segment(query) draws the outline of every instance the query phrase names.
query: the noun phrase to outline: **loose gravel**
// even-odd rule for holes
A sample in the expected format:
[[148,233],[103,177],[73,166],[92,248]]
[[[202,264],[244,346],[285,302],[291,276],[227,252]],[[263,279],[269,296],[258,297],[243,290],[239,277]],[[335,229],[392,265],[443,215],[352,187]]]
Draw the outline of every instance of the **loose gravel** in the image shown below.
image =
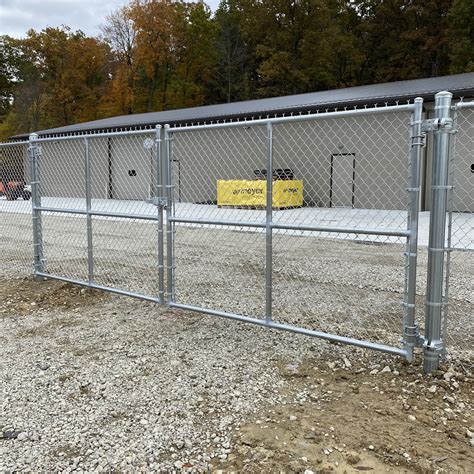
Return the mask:
[[72,286],[50,281],[2,280],[1,341],[2,346],[0,430],[4,433],[18,432],[16,439],[0,441],[0,471],[19,470],[117,469],[169,470],[189,464],[197,470],[207,470],[212,459],[225,459],[230,452],[231,428],[263,406],[283,403],[284,395],[278,391],[289,385],[274,368],[282,353],[300,357],[318,347],[321,355],[333,348],[306,338],[281,334],[237,323],[233,324],[201,315],[161,309],[152,304],[115,296],[108,297]]
[[[59,282],[14,277],[18,242],[22,240],[29,216],[17,216],[15,226],[9,226],[2,242],[2,261],[6,269],[0,280],[1,407],[0,414],[0,471],[205,471],[222,468],[258,472],[280,470],[303,472],[357,465],[374,469],[401,466],[407,471],[427,469],[451,472],[473,466],[469,451],[474,430],[472,416],[472,279],[472,252],[454,262],[455,279],[451,289],[450,325],[456,365],[447,369],[451,380],[423,378],[417,365],[408,369],[397,359],[359,349],[178,310],[171,310],[146,302],[90,290]],[[402,308],[404,264],[402,245],[341,241],[280,234],[275,235],[274,274],[275,317],[281,321],[398,346],[403,314]],[[264,309],[264,235],[237,229],[185,227],[177,227],[175,255],[177,301],[261,317]],[[156,228],[151,224],[103,219],[95,221],[95,268],[98,282],[151,295],[157,295]],[[72,278],[87,278],[85,219],[47,216],[43,216],[46,270]],[[333,422],[322,417],[322,426],[301,422],[302,417],[319,418],[311,393],[338,414],[341,410],[358,411],[359,407],[341,395],[358,386],[364,395],[357,403],[369,400],[399,408],[384,421],[396,427],[385,436],[394,438],[391,447],[377,442],[377,435],[369,433],[356,444],[350,441],[350,415]],[[268,434],[241,438],[240,433],[259,431],[271,421],[282,422],[282,444],[270,444]],[[315,427],[310,456],[295,445],[299,435],[290,422],[306,433]],[[438,444],[454,439],[446,462],[431,445],[430,432],[436,430]],[[362,434],[374,417],[369,409],[352,430]],[[407,416],[419,417],[425,418],[415,437],[403,438],[414,422]],[[418,291],[421,321],[423,316],[424,274],[420,272]],[[331,426],[340,431],[336,441],[325,442]],[[426,268],[426,252],[420,252],[421,268]],[[344,382],[335,391],[335,377]],[[423,449],[416,443],[426,434]],[[408,440],[419,447],[413,451],[407,444]],[[431,396],[430,387],[434,386],[438,396]]]
[[199,472],[239,470],[245,472],[342,472],[349,469],[400,472],[472,472],[473,460],[472,373],[465,367],[448,367],[431,377],[423,377],[419,365],[409,366],[398,359],[350,347],[187,312],[167,310],[150,303],[89,290],[59,282],[24,279],[0,279],[0,343],[3,351],[0,367],[0,472],[25,471],[104,472]]

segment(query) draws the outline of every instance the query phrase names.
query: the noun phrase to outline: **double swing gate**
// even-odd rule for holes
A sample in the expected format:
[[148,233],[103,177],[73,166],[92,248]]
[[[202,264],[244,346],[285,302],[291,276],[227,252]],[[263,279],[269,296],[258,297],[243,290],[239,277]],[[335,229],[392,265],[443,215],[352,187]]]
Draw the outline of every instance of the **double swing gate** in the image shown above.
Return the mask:
[[[455,221],[451,213],[453,176],[448,173],[450,138],[454,129],[449,92],[436,95],[436,119],[425,120],[422,98],[410,104],[187,126],[159,126],[145,130],[47,138],[31,135],[28,150],[31,167],[34,263],[36,276],[57,279],[148,300],[159,304],[390,353],[412,360],[415,347],[423,347],[426,372],[437,368],[445,347],[449,264],[445,273],[445,254],[449,255]],[[433,133],[430,234],[427,253],[427,288],[424,336],[420,335],[423,283],[417,282],[418,235],[422,169],[426,134]],[[249,208],[227,204],[228,200],[216,200],[216,186],[229,182],[237,183],[228,193],[260,196],[260,201]],[[283,193],[296,193],[301,186],[304,201],[297,206],[281,205]]]

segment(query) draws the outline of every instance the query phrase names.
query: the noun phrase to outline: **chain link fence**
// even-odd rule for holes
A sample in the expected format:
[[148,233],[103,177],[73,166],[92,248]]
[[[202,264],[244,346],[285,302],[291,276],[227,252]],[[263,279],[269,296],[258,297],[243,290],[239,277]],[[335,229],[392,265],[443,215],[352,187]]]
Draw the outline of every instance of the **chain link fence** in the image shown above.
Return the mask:
[[[246,123],[170,129],[170,173],[173,192],[171,196],[172,207],[171,284],[172,304],[237,319],[241,317],[270,322],[289,328],[325,333],[329,337],[343,337],[391,347],[401,347],[401,335],[406,311],[401,302],[406,299],[407,283],[406,242],[410,235],[407,209],[414,198],[407,190],[410,186],[412,106],[386,109],[326,114],[306,120],[259,121]],[[268,205],[269,186],[272,203]]]
[[29,172],[29,163],[27,157],[28,143],[13,142],[0,144],[0,256],[0,275],[5,277],[32,275],[33,269],[32,220],[31,211],[31,192]]
[[[418,214],[422,188],[421,163],[426,134],[439,129],[446,137],[445,122],[422,119],[422,99],[413,104],[361,109],[242,122],[184,126],[78,136],[34,138],[28,143],[0,143],[1,275],[6,277],[36,274],[153,301],[196,311],[384,351],[410,358],[414,349],[425,343],[436,359],[439,341],[434,336],[437,328],[429,324],[423,339],[425,300],[431,311],[437,311],[436,294],[425,295],[431,261],[442,262],[443,245],[429,246],[429,216]],[[449,176],[448,223],[442,338],[452,357],[472,358],[472,276],[474,272],[472,158],[474,151],[474,108],[466,104],[456,109]],[[427,146],[427,160],[435,160],[435,152]],[[441,198],[447,186],[432,187]]]
[[453,357],[463,356],[467,360],[471,360],[474,355],[474,322],[472,316],[474,312],[474,160],[474,102],[469,104],[462,104],[455,107],[454,118],[454,127],[456,131],[453,140],[450,164],[449,183],[451,189],[448,199],[448,229],[446,246],[448,250],[446,269],[445,305],[443,327],[444,336],[448,354]]
[[137,132],[104,134],[85,137],[66,137],[55,139],[38,139],[32,142],[36,152],[35,167],[39,180],[36,208],[40,213],[42,241],[42,254],[38,255],[40,268],[37,274],[55,278],[61,278],[95,287],[159,301],[158,261],[159,247],[156,242],[159,229],[159,214],[153,202],[158,181],[156,135],[152,129]]

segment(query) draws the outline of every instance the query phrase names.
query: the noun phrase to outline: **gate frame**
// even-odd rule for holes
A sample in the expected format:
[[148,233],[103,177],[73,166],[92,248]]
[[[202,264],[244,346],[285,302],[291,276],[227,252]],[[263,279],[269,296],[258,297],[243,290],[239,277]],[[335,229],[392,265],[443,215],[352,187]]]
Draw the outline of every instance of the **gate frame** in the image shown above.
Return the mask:
[[[451,264],[452,252],[458,249],[452,247],[453,205],[455,186],[453,172],[453,168],[456,158],[456,153],[452,139],[449,147],[448,168],[448,180],[447,184],[448,188],[447,205],[447,224],[446,228],[447,232],[445,253],[446,253],[444,288],[444,293],[442,297],[442,320],[441,324],[442,326],[440,339],[442,340],[442,345],[439,349],[439,357],[434,359],[433,367],[439,367],[439,362],[447,360],[448,354],[447,340],[448,332],[449,310],[449,295],[451,272]],[[453,121],[453,127],[450,132],[452,135],[458,133],[457,124],[457,115],[458,111],[471,108],[474,113],[474,101],[469,101],[465,102],[462,99],[451,107],[453,113],[452,117]]]
[[[167,180],[167,271],[168,307],[177,308],[240,321],[275,329],[283,330],[332,341],[380,351],[404,357],[407,361],[412,362],[414,348],[421,343],[415,318],[415,308],[419,199],[420,195],[421,155],[425,141],[422,131],[423,98],[416,98],[413,104],[347,110],[286,117],[280,117],[252,120],[221,122],[201,125],[177,126],[171,128],[169,124],[165,125]],[[313,121],[327,118],[346,117],[406,111],[411,112],[411,119],[407,141],[411,148],[408,166],[409,172],[407,192],[409,197],[407,207],[407,230],[390,229],[344,228],[324,226],[304,226],[276,223],[272,222],[272,173],[267,173],[266,217],[264,222],[235,221],[222,219],[207,219],[176,217],[174,213],[173,188],[171,169],[173,157],[172,145],[174,134],[202,130],[265,125],[267,130],[266,140],[267,170],[273,169],[273,137],[272,128],[274,124],[296,121]],[[405,237],[407,249],[405,253],[406,261],[404,313],[402,348],[396,347],[275,322],[272,318],[272,241],[273,229],[281,229],[333,233],[356,233],[370,235]],[[265,264],[265,319],[258,319],[240,314],[176,302],[174,272],[175,267],[174,248],[175,223],[188,224],[235,226],[265,229],[266,241]]]
[[[139,293],[95,283],[94,278],[92,219],[95,216],[152,221],[157,223],[158,231],[158,260],[157,265],[160,276],[162,274],[164,255],[162,251],[163,246],[160,242],[163,235],[163,211],[166,203],[158,197],[152,198],[151,203],[158,207],[156,216],[100,211],[93,211],[91,207],[91,183],[89,145],[89,140],[96,138],[147,135],[155,134],[155,155],[157,175],[157,190],[155,194],[159,194],[161,180],[160,173],[162,149],[161,145],[161,126],[156,126],[155,130],[151,129],[101,133],[88,133],[80,135],[41,138],[36,134],[29,135],[29,147],[32,181],[32,203],[35,277],[57,280],[144,300],[163,305],[163,280],[159,277],[158,297],[151,296]],[[42,206],[41,199],[41,179],[40,175],[41,143],[64,141],[82,141],[84,145],[83,149],[86,209],[59,208]],[[45,262],[43,248],[42,223],[42,212],[58,214],[82,215],[86,217],[87,239],[87,260],[88,276],[87,281],[75,279],[48,273],[45,269]]]

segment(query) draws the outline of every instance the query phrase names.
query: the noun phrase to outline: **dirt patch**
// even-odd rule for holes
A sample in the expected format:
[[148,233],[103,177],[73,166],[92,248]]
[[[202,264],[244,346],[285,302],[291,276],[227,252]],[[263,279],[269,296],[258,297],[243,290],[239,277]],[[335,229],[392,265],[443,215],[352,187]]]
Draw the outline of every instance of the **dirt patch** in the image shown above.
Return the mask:
[[310,360],[297,363],[278,364],[283,377],[291,379],[292,391],[287,394],[288,402],[269,408],[239,428],[234,437],[235,449],[226,462],[215,466],[224,470],[256,473],[281,471],[292,472],[358,472],[362,471],[383,472],[474,472],[474,455],[471,438],[474,422],[472,414],[472,375],[447,368],[447,372],[428,377],[421,375],[421,368],[400,363],[372,368],[366,363],[355,365],[347,359],[341,363]]
[[[34,313],[40,310],[68,310],[86,306],[96,305],[104,301],[110,297],[107,293],[53,280],[38,280],[28,277],[29,278],[11,279],[5,279],[1,280],[0,291],[0,315],[9,315],[13,314],[26,315]],[[65,321],[58,321],[58,325],[65,324],[71,324],[71,322]]]

